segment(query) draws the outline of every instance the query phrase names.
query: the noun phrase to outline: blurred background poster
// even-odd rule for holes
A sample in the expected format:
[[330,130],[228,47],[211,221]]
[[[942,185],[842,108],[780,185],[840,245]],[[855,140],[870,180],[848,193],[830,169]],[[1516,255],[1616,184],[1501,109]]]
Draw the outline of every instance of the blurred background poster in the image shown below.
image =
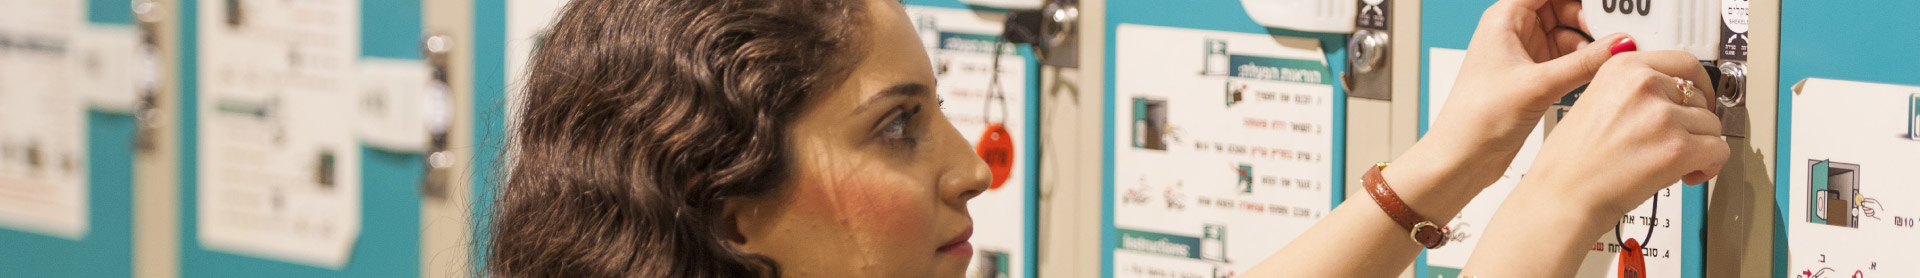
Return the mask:
[[343,267],[361,228],[360,149],[354,133],[356,59],[359,55],[359,0],[271,1],[209,0],[199,2],[200,55],[200,96],[195,104],[199,112],[197,217],[198,239],[205,248],[333,268]]
[[0,0],[0,227],[20,230],[76,240],[84,237],[88,227],[85,133],[86,129],[85,99],[75,92],[78,87],[71,73],[77,67],[69,57],[74,42],[85,28],[84,3],[78,0]]

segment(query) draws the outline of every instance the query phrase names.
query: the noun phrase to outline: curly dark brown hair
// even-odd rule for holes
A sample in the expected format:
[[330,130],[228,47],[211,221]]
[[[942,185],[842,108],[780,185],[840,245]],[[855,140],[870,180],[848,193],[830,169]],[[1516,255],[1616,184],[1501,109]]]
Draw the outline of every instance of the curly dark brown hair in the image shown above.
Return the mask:
[[533,56],[509,151],[513,159],[493,208],[484,248],[485,273],[505,277],[777,277],[779,266],[769,258],[736,250],[729,242],[730,230],[721,218],[723,199],[774,194],[786,180],[791,162],[787,126],[808,103],[808,98],[838,83],[861,55],[855,52],[854,29],[864,24],[862,1],[826,0],[575,0],[567,5]]

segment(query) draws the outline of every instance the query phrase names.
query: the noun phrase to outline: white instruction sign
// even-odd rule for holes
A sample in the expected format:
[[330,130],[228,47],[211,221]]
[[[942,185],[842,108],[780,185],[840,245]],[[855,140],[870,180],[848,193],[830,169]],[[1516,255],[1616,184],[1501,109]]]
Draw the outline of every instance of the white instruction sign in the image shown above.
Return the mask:
[[15,229],[77,240],[85,236],[88,226],[88,199],[85,105],[69,69],[72,43],[85,26],[84,1],[0,0],[0,77],[0,227]]
[[355,139],[355,62],[359,55],[359,0],[313,0],[305,1],[203,1],[199,2],[199,67],[198,112],[197,195],[198,243],[206,248],[333,268],[344,267],[361,227],[360,148]]
[[1791,134],[1788,160],[1780,166],[1788,173],[1786,203],[1784,214],[1788,246],[1777,246],[1789,251],[1788,277],[1920,277],[1920,269],[1913,251],[1920,250],[1920,230],[1915,223],[1920,214],[1920,162],[1920,91],[1920,87],[1808,78],[1795,87],[1791,108]]
[[1229,277],[1243,272],[1281,248],[1321,219],[1332,208],[1335,119],[1334,78],[1317,39],[1124,24],[1115,33],[1112,150],[1113,217],[1117,248],[1110,250],[1114,277]]

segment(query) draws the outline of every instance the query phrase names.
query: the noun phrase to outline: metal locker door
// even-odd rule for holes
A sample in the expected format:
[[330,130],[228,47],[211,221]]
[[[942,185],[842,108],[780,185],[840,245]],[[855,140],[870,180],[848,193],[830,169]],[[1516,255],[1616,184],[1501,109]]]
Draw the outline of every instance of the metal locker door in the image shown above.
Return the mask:
[[[76,161],[68,160],[81,175],[80,224],[77,230],[57,232],[43,231],[31,232],[13,227],[0,228],[0,246],[8,246],[0,254],[0,272],[9,275],[51,277],[125,277],[133,275],[133,136],[135,121],[124,101],[133,96],[131,78],[126,75],[132,70],[136,35],[130,1],[95,0],[39,2],[48,5],[75,5],[77,14],[60,14],[56,16],[76,16],[77,29],[68,35],[73,36],[57,43],[58,55],[79,63],[72,63],[67,90],[59,93],[84,96],[111,91],[119,100],[104,102],[98,98],[81,101],[92,102],[73,115],[82,126],[83,142],[74,142],[84,155]],[[56,156],[47,151],[33,151],[43,158]],[[24,12],[51,13],[65,12],[33,9]],[[26,202],[13,196],[5,202]],[[49,71],[66,70],[49,67]]]
[[[318,32],[312,28],[336,28],[353,31],[356,42],[339,46],[357,48],[356,55],[339,60],[305,57],[301,43],[291,43],[286,56],[290,63],[306,62],[318,66],[363,67],[375,60],[401,64],[416,63],[419,71],[426,71],[419,45],[422,35],[421,1],[417,0],[349,0],[357,10],[325,10],[309,6],[293,14],[276,14],[293,10],[265,11],[247,5],[271,5],[264,1],[208,0],[181,0],[178,5],[181,31],[181,132],[180,275],[187,277],[329,277],[334,276],[383,277],[420,275],[421,180],[424,172],[421,154],[404,151],[388,151],[363,143],[364,138],[354,138],[350,148],[322,151],[316,171],[321,184],[335,184],[328,177],[347,169],[333,169],[333,165],[357,165],[358,179],[358,224],[358,236],[349,240],[343,259],[331,261],[250,249],[236,252],[234,247],[215,247],[202,235],[210,220],[204,217],[209,202],[219,201],[200,197],[207,192],[210,171],[205,150],[214,146],[200,144],[211,136],[233,136],[226,134],[205,134],[209,127],[205,122],[220,116],[203,113],[208,101],[210,80],[234,73],[219,71],[221,65],[206,62],[216,55],[240,55],[252,53],[206,52],[208,30],[238,30],[253,22],[268,21],[277,16],[295,16],[319,22],[296,30]],[[352,109],[327,115],[349,119],[359,116]],[[269,101],[256,114],[273,115],[274,107]],[[350,98],[357,88],[345,88],[336,97]],[[228,109],[246,110],[223,102],[219,113],[230,113]],[[291,231],[311,234],[315,230],[336,230],[311,227]],[[334,2],[308,2],[301,5],[346,5]],[[333,157],[360,158],[356,161],[334,161]],[[278,59],[282,56],[270,53],[263,59]],[[358,28],[341,28],[339,24],[352,24]],[[362,133],[349,129],[330,132]],[[248,61],[244,63],[278,63],[261,61]],[[354,109],[367,109],[364,102]],[[277,207],[281,196],[272,198]],[[299,35],[320,36],[326,33]],[[365,125],[364,121],[349,127]],[[335,13],[358,15],[350,17]]]
[[1920,60],[1911,46],[1920,41],[1920,31],[1898,27],[1918,24],[1909,11],[1920,8],[1920,2],[1856,2],[1782,1],[1780,24],[1777,156],[1774,161],[1774,196],[1776,215],[1772,241],[1773,277],[1912,277],[1920,274],[1911,251],[1920,247],[1914,222],[1920,211],[1913,206],[1920,195],[1913,185],[1920,176],[1914,169],[1920,169],[1920,108],[1920,77],[1912,69]]

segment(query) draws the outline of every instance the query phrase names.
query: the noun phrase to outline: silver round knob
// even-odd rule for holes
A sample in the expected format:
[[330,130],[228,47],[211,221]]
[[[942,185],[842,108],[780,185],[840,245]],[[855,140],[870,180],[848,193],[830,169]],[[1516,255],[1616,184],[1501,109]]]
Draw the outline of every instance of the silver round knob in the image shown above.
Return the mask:
[[1388,51],[1387,47],[1389,40],[1387,33],[1368,29],[1356,32],[1348,43],[1347,61],[1354,72],[1367,73],[1379,68],[1384,56]]
[[1743,105],[1746,91],[1745,87],[1746,83],[1746,68],[1743,64],[1735,62],[1723,62],[1719,64],[1718,68],[1721,73],[1720,83],[1716,87],[1717,102],[1723,107],[1729,108]]

